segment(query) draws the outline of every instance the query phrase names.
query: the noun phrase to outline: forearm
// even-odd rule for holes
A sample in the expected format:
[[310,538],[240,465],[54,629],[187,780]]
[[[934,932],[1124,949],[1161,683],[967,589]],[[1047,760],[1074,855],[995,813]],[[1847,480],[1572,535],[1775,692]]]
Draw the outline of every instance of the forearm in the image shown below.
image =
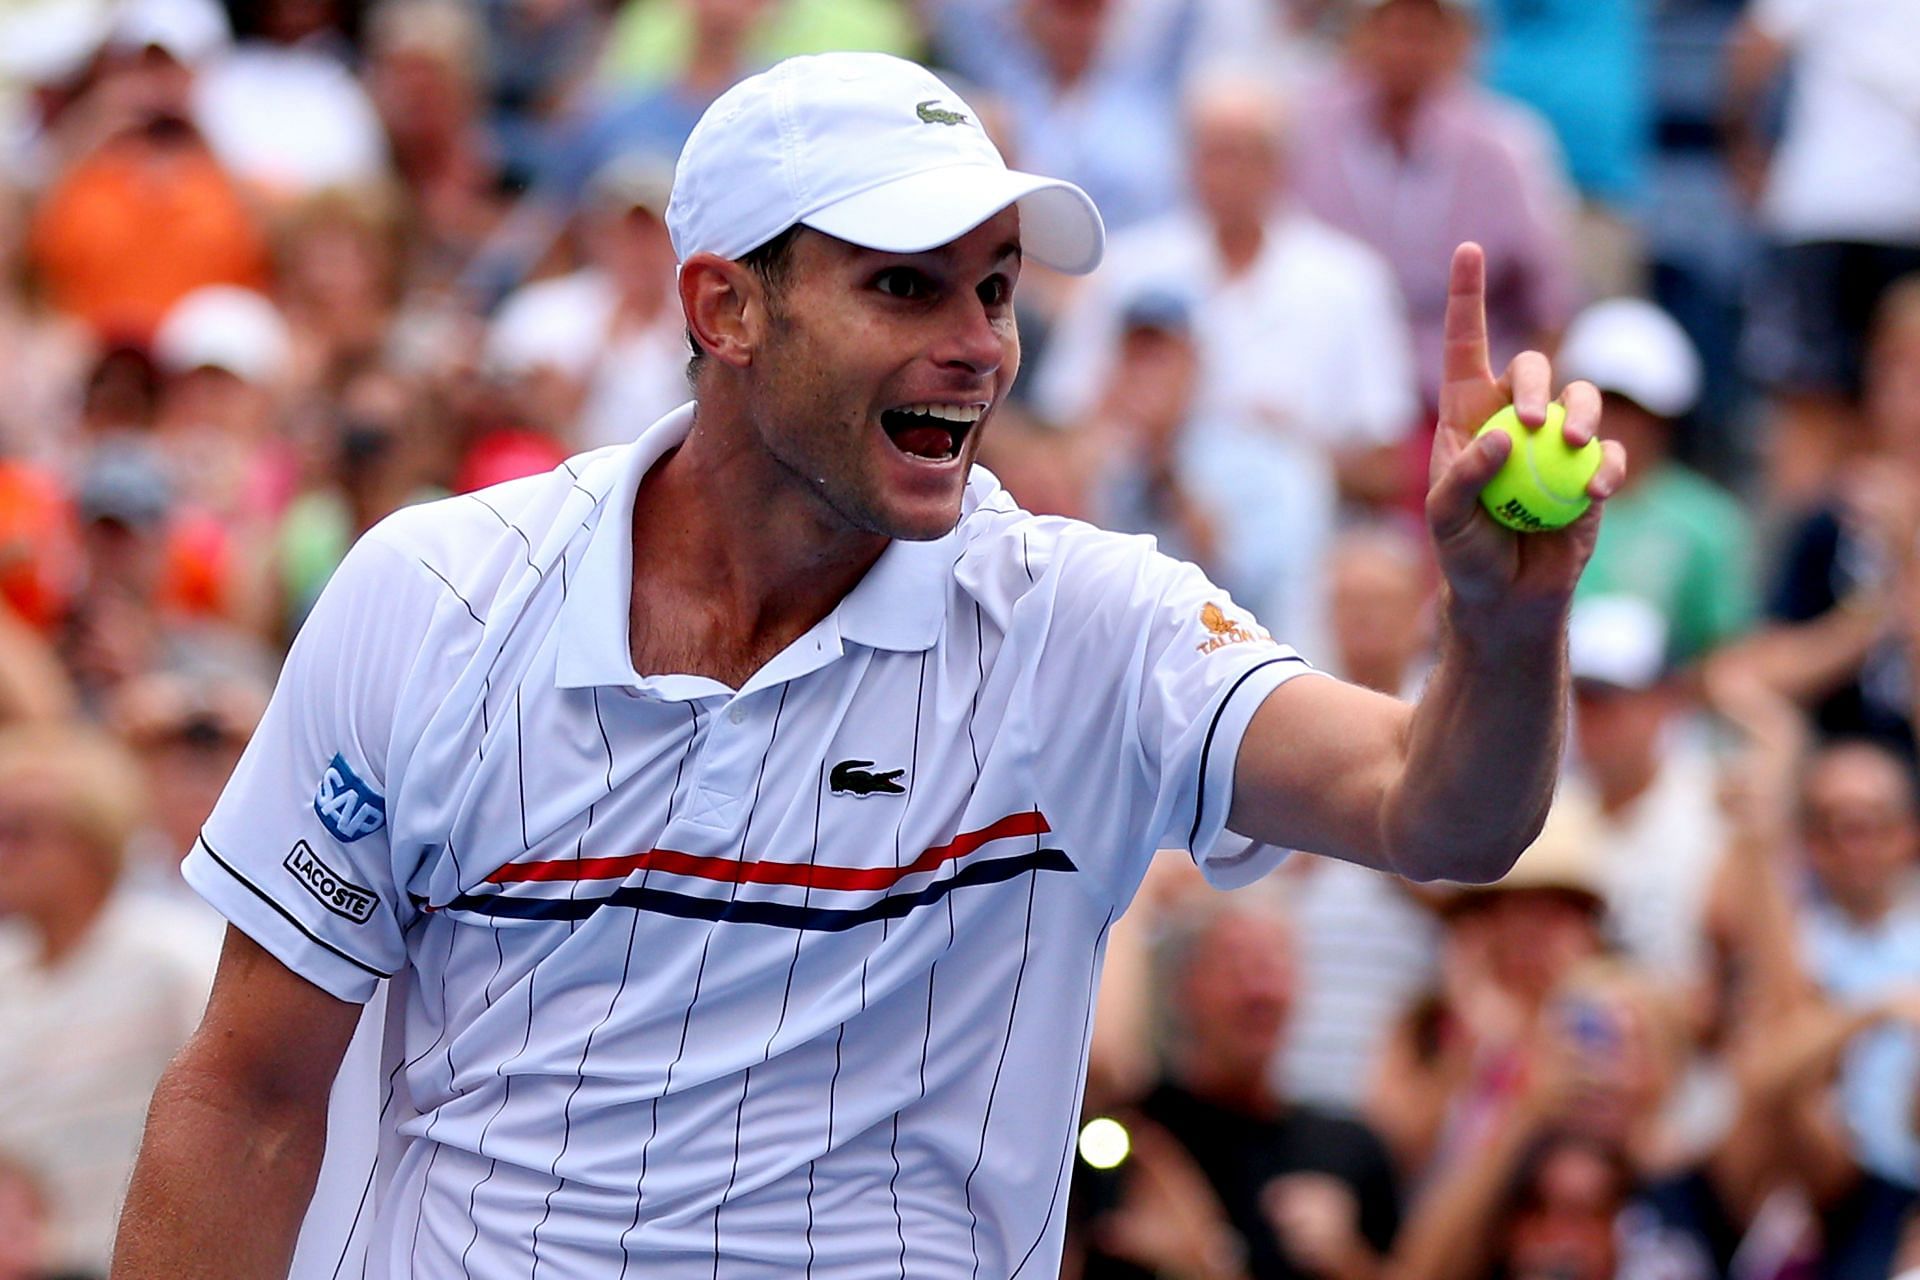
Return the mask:
[[1494,1227],[1502,1209],[1502,1198],[1529,1146],[1542,1130],[1542,1115],[1524,1102],[1507,1115],[1482,1145],[1461,1157],[1460,1164],[1432,1182],[1398,1237],[1389,1269],[1395,1280],[1464,1280],[1482,1273],[1488,1265]]
[[1753,679],[1769,690],[1802,706],[1827,696],[1855,676],[1878,640],[1886,633],[1892,604],[1878,589],[1864,589],[1809,621],[1776,625],[1736,644],[1710,661],[1731,670],[1735,678]]
[[1394,870],[1411,879],[1493,880],[1502,875],[1541,828],[1554,791],[1565,733],[1568,696],[1564,608],[1547,607],[1519,617],[1471,616],[1456,605],[1447,609],[1439,660],[1408,725],[1402,764],[1383,804],[1383,838]]
[[160,1080],[151,1105],[144,1140],[121,1219],[111,1274],[113,1280],[251,1280],[286,1275],[298,1232],[316,1181],[325,1139],[325,1109],[251,1103],[233,1093],[220,1077],[199,1071],[185,1054]]

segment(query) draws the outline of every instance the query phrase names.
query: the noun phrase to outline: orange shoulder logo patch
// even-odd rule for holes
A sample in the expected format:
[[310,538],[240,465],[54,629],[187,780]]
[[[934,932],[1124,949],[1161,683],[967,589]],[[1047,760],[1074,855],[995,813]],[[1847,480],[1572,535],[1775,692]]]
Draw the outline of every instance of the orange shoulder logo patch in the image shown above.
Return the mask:
[[1201,624],[1209,633],[1209,637],[1195,647],[1204,656],[1234,643],[1270,641],[1272,636],[1263,628],[1244,626],[1232,618],[1217,604],[1209,602],[1202,606],[1199,617]]

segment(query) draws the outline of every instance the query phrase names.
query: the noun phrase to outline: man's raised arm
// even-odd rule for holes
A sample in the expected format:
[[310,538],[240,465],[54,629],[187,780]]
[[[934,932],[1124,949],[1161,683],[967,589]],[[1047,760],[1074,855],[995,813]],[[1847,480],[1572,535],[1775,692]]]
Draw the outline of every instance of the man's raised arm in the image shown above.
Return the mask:
[[[1552,392],[1550,363],[1538,352],[1519,355],[1500,380],[1491,373],[1484,305],[1485,263],[1479,246],[1464,245],[1452,261],[1440,418],[1433,445],[1426,513],[1443,582],[1439,659],[1417,707],[1342,682],[1313,679],[1290,681],[1270,694],[1249,725],[1237,760],[1230,829],[1265,842],[1328,854],[1418,879],[1492,880],[1502,875],[1543,824],[1557,778],[1568,697],[1566,629],[1574,586],[1594,548],[1603,503],[1624,478],[1626,458],[1617,442],[1605,442],[1603,461],[1587,489],[1594,503],[1578,520],[1558,531],[1518,535],[1496,524],[1479,506],[1478,495],[1507,457],[1512,443],[1503,431],[1472,439],[1479,425],[1510,402],[1529,428],[1544,423]],[[1601,398],[1589,383],[1573,383],[1562,394],[1567,442],[1577,448],[1597,434]]]
[[230,927],[208,1008],[198,1029],[158,1082],[122,1218],[111,1273],[113,1280],[253,1280],[286,1275],[322,1160],[330,1088],[362,1010],[299,977],[238,930]]

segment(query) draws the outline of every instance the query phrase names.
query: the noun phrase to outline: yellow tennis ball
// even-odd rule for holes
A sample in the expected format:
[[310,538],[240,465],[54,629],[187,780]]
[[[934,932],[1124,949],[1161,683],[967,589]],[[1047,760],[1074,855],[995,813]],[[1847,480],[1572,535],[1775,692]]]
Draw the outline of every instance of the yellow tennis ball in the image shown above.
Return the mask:
[[1559,403],[1550,403],[1545,424],[1536,431],[1523,426],[1512,405],[1500,410],[1481,427],[1475,438],[1491,431],[1505,431],[1514,443],[1505,463],[1481,492],[1481,502],[1490,515],[1500,524],[1524,534],[1561,528],[1578,518],[1591,505],[1585,489],[1599,467],[1603,449],[1596,438],[1577,450],[1568,448],[1563,433],[1565,410]]

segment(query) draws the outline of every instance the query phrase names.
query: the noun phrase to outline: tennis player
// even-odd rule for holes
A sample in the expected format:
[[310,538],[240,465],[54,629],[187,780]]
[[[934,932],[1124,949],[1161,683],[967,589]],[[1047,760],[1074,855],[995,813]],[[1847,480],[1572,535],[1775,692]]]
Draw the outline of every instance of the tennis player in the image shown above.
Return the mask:
[[[693,403],[551,473],[395,514],[361,539],[293,647],[271,708],[186,864],[187,877],[232,923],[206,1020],[159,1087],[122,1225],[115,1277],[314,1277],[1038,1277],[1055,1275],[1093,999],[1105,940],[1158,848],[1183,847],[1217,885],[1246,883],[1297,847],[1424,879],[1498,877],[1543,822],[1562,743],[1568,601],[1625,458],[1609,444],[1590,513],[1564,531],[1517,538],[1482,515],[1475,498],[1509,448],[1504,434],[1469,444],[1470,429],[1508,402],[1542,423],[1552,375],[1538,354],[1489,372],[1479,251],[1457,255],[1428,516],[1446,586],[1440,660],[1417,708],[1321,675],[1201,575],[1143,540],[1024,512],[973,459],[1020,366],[1013,298],[1025,260],[1090,272],[1104,241],[1093,204],[1071,184],[1007,170],[967,104],[921,67],[878,55],[835,54],[787,61],[723,94],[684,148],[668,213],[695,360]],[[1593,437],[1599,397],[1582,384],[1565,391],[1569,441]],[[378,1117],[366,1161],[327,1163],[330,1091],[334,1142]],[[380,1061],[355,1082],[340,1062],[363,1019]]]

